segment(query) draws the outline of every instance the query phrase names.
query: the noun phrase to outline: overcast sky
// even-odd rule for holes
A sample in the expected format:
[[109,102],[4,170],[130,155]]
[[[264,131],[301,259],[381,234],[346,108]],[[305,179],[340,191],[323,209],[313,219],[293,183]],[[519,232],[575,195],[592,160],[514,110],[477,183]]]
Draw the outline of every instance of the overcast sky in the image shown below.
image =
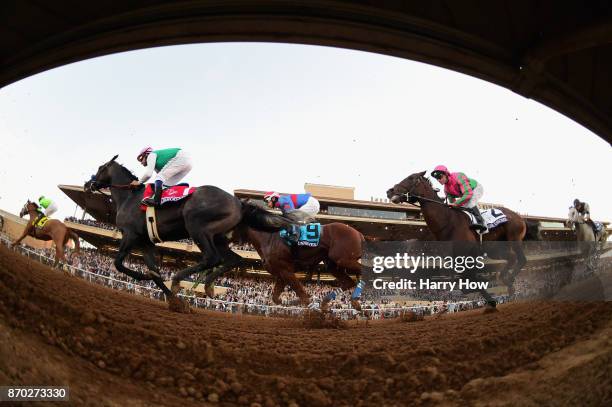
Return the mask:
[[44,194],[59,202],[59,217],[73,215],[76,206],[56,188],[58,184],[82,184],[100,165],[118,153],[120,161],[139,175],[143,172],[135,157],[145,144],[157,148],[180,147],[192,152],[195,167],[186,180],[194,184],[213,184],[230,191],[237,188],[302,192],[305,182],[356,187],[356,199],[383,197],[390,186],[412,173],[444,164],[452,171],[462,171],[484,184],[484,202],[501,203],[524,214],[565,217],[574,197],[589,202],[595,219],[612,220],[609,166],[612,154],[609,144],[575,122],[550,109],[490,83],[436,67],[392,57],[334,48],[295,45],[230,43],[164,47],[112,55],[76,63],[42,73],[0,89],[0,132],[3,152],[0,164],[0,208],[17,214],[25,201]]

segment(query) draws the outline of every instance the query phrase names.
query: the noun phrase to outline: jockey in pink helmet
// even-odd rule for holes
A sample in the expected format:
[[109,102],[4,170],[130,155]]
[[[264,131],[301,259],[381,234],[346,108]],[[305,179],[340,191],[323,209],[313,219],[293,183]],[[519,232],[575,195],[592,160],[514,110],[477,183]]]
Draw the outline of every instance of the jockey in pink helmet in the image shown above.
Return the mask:
[[439,165],[432,171],[431,175],[443,185],[447,197],[452,207],[463,208],[470,211],[475,217],[478,223],[477,228],[481,230],[488,230],[477,205],[483,194],[483,187],[475,180],[468,177],[462,172],[451,173],[444,165]]
[[160,206],[163,185],[170,186],[178,184],[192,169],[192,164],[190,156],[183,150],[179,148],[171,148],[155,150],[151,147],[147,146],[139,152],[137,159],[145,168],[145,173],[141,176],[139,180],[132,181],[131,185],[138,186],[151,178],[155,171],[154,183],[155,189],[153,199],[149,198],[143,199],[142,203],[148,206]]

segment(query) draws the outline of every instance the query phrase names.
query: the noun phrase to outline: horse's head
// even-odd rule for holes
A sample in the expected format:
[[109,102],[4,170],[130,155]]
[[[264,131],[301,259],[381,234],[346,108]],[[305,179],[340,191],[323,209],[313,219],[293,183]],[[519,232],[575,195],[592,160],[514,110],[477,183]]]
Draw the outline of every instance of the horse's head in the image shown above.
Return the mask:
[[19,216],[22,217],[26,215],[32,211],[36,211],[38,209],[38,205],[36,203],[29,200],[24,204],[24,205],[21,211],[20,212]]
[[112,182],[112,176],[113,168],[119,164],[115,161],[118,156],[117,154],[113,158],[99,167],[97,173],[91,177],[91,179],[84,184],[84,189],[88,192],[92,192],[108,187]]
[[419,196],[425,196],[428,189],[433,191],[431,184],[427,178],[425,178],[426,171],[413,174],[403,180],[399,183],[395,185],[387,191],[387,196],[392,202],[397,204],[403,202],[415,203]]

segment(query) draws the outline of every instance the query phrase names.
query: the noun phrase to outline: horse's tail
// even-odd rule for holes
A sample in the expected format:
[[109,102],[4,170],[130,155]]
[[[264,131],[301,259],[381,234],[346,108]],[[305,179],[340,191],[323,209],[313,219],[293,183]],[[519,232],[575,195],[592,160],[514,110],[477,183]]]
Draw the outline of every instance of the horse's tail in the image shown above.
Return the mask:
[[290,220],[280,215],[268,211],[256,205],[246,201],[241,201],[242,205],[242,218],[241,223],[258,230],[269,232],[275,232],[290,226],[293,224]]
[[74,231],[70,230],[68,232],[69,238],[73,240],[75,246],[75,250],[74,252],[75,254],[79,254],[80,252],[80,244],[79,237]]
[[541,230],[541,225],[540,221],[525,220],[526,226],[526,232],[525,236],[523,240],[536,241],[542,241]]

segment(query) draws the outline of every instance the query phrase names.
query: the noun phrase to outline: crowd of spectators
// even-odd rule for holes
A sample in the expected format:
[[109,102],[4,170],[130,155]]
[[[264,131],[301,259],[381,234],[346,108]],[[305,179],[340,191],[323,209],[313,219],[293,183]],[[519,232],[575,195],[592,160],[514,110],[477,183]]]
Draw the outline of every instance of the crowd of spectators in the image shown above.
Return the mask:
[[[90,219],[80,219],[72,216],[70,217],[65,217],[64,221],[102,228],[106,230],[110,230],[115,231],[119,229],[114,225]],[[229,245],[231,248],[236,250],[253,251],[255,250],[251,244],[233,244],[233,243]],[[195,242],[191,239],[179,239],[178,242],[192,245]]]
[[[240,275],[229,275],[218,278],[217,288],[215,298],[205,298],[202,294],[191,291],[184,292],[188,301],[197,306],[221,311],[239,313],[245,312],[266,315],[294,315],[303,312],[303,308],[297,306],[299,302],[296,293],[287,286],[280,297],[281,305],[275,305],[272,300],[272,292],[275,281],[271,278],[255,277]],[[460,293],[441,294],[435,290],[429,293],[403,292],[404,302],[391,299],[384,294],[397,296],[397,292],[382,293],[377,290],[365,290],[361,302],[367,316],[374,319],[396,317],[408,309],[427,314],[433,314],[444,308],[452,312],[481,306],[485,303],[480,299],[469,301],[460,297]],[[80,256],[73,256],[69,248],[67,255],[73,273],[91,282],[155,299],[163,300],[163,295],[152,281],[136,281],[115,269],[113,258],[95,249],[82,248]],[[333,283],[308,281],[303,283],[306,291],[315,303],[320,303],[326,295],[337,288]],[[338,313],[343,318],[354,318],[357,314],[350,305],[351,293],[344,290],[331,305],[332,311]],[[39,249],[27,248],[26,254],[37,256],[40,261],[51,264],[54,254],[54,249]],[[126,267],[136,271],[146,273],[147,267],[138,257],[130,256],[124,263]],[[177,269],[163,265],[161,269],[162,278],[167,281]],[[433,294],[440,296],[432,299]]]
[[97,227],[108,230],[118,230],[118,229],[115,225],[90,219],[81,219],[71,216],[72,217],[67,217],[63,220],[69,222],[81,224],[89,226]]

